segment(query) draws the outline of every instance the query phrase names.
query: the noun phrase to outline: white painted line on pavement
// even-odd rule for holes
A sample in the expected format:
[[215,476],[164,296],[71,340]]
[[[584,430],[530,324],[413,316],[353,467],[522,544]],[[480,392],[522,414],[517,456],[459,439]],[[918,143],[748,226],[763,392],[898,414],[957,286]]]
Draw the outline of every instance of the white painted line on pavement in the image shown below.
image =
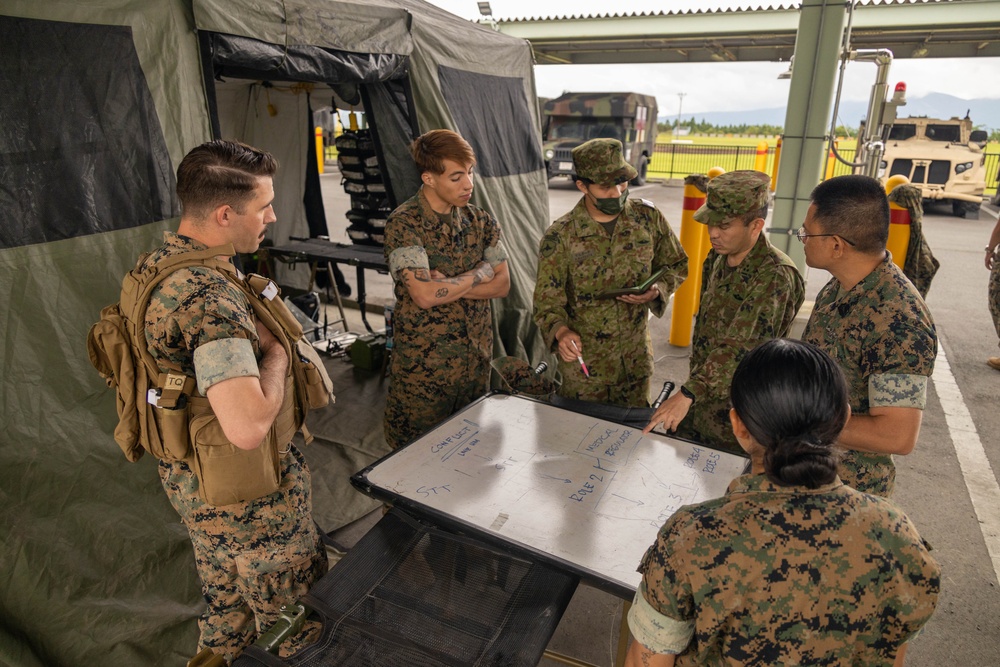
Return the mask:
[[958,459],[965,483],[969,492],[984,540],[992,561],[995,575],[1000,582],[1000,488],[962,395],[952,372],[943,347],[939,346],[932,378],[945,415],[946,421]]

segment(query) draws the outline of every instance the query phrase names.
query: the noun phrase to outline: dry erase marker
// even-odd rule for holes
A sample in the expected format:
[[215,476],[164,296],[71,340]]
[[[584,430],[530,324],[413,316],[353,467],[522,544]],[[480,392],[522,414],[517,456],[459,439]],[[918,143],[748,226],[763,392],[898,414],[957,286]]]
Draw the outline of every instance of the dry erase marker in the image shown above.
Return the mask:
[[576,357],[581,367],[582,371],[587,378],[589,378],[590,374],[584,361],[579,353],[579,349],[577,345],[574,340],[570,340],[574,348],[578,353]]

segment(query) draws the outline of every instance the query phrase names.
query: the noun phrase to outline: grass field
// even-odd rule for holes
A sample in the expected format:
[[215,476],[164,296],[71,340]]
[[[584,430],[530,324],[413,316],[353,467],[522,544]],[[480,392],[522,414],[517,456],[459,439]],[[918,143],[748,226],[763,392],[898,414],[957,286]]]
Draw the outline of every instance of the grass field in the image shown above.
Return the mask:
[[[697,135],[682,137],[675,143],[670,133],[660,133],[657,137],[657,146],[648,169],[648,177],[656,179],[683,178],[690,174],[705,173],[713,167],[721,167],[727,171],[758,168],[756,149],[759,143],[768,142],[768,154],[762,170],[768,173],[774,173],[774,151],[778,137],[701,136]],[[986,193],[993,195],[996,191],[997,177],[1000,166],[1000,142],[990,142],[985,150],[987,171],[986,179],[987,185]],[[856,147],[856,140],[851,137],[838,140],[838,150],[845,159],[852,160]],[[851,173],[851,167],[839,162],[834,162],[832,175],[841,175]]]

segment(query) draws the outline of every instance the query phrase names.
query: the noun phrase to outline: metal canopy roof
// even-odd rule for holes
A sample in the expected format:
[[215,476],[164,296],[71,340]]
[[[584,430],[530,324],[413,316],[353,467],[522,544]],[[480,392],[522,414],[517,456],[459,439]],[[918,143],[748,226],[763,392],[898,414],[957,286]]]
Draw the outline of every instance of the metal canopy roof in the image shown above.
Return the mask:
[[[538,64],[585,64],[729,61],[788,61],[792,55],[799,21],[798,7],[780,5],[736,10],[700,10],[635,14],[480,20],[504,33],[531,41]],[[1000,0],[907,0],[903,2],[859,2],[854,11],[851,46],[857,49],[889,48],[896,58],[925,57],[1000,57]]]

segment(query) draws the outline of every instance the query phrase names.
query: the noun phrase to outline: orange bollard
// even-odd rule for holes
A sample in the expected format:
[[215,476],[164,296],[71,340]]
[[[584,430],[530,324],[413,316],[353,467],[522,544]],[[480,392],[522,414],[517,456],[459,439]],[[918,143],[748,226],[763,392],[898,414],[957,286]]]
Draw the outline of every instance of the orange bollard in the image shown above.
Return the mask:
[[754,169],[758,171],[766,173],[767,160],[768,154],[768,142],[763,140],[757,144]]
[[315,126],[315,136],[317,160],[318,171],[319,175],[324,173],[325,158],[323,140],[323,130],[321,126]]
[[[828,155],[824,179],[827,180],[833,177],[836,164],[836,158],[832,147],[828,152]],[[838,140],[834,138],[833,145],[835,148],[838,144]]]
[[[699,249],[696,259],[697,265],[694,313],[700,309],[700,301],[702,289],[702,283],[703,279],[702,270],[704,262],[711,247],[708,230],[708,225],[703,225],[699,223],[701,230],[701,237]],[[722,174],[726,173],[726,170],[717,166],[709,169],[707,176],[710,180]]]
[[[909,209],[891,201],[889,203],[890,213],[890,221],[889,232],[886,247],[891,253],[894,264],[902,270],[904,265],[909,246],[911,217]],[[898,174],[891,177],[886,181],[885,190],[888,196],[898,185],[909,184],[908,177]]]
[[771,180],[770,191],[775,193],[779,166],[782,143],[782,138],[780,135],[777,139],[774,160],[772,167]]
[[680,241],[688,257],[688,276],[674,294],[669,342],[673,346],[684,347],[691,344],[693,319],[697,307],[696,302],[701,275],[701,263],[694,260],[700,253],[702,233],[705,226],[695,221],[692,215],[705,203],[706,195],[695,184],[686,179],[684,189],[681,222]]

